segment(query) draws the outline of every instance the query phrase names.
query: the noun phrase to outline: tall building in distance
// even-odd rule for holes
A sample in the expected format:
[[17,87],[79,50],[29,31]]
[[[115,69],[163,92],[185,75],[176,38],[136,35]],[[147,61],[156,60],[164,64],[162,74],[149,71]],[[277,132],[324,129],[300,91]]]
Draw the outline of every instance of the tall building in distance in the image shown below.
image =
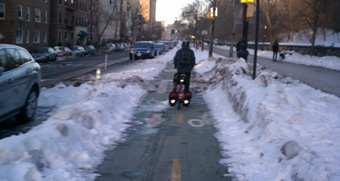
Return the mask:
[[150,19],[150,0],[140,0],[140,14],[143,16],[144,20],[149,21]]
[[140,0],[140,13],[143,17],[150,25],[154,24],[154,23],[156,19],[155,17],[156,13],[156,4],[157,0]]

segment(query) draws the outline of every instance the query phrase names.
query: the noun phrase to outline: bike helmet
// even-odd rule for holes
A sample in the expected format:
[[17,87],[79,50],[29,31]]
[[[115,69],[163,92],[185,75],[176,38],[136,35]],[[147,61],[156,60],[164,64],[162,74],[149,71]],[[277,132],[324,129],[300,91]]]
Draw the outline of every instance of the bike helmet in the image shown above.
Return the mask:
[[182,47],[189,47],[190,42],[188,41],[183,41],[182,43]]

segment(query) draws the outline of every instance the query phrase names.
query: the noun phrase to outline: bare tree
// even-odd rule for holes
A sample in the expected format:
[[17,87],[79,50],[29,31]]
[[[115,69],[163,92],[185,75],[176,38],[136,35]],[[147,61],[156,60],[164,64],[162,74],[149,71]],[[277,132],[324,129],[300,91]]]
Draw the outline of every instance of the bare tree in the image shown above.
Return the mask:
[[205,10],[205,5],[202,1],[198,0],[195,0],[195,1],[185,6],[182,10],[181,20],[185,22],[188,22],[189,29],[191,29],[191,31],[190,32],[197,37],[198,35],[198,22],[200,18],[204,17],[206,9]]
[[[111,7],[107,7],[103,8],[100,3],[95,3],[93,8],[94,22],[94,27],[96,27],[97,33],[97,42],[99,42],[97,46],[101,43],[101,40],[103,35],[107,29],[115,20],[120,18],[118,8],[118,0],[114,0],[111,5]],[[98,27],[102,27],[101,29]]]
[[323,12],[325,12],[326,2],[327,1],[321,0],[299,0],[302,2],[300,2],[302,6],[298,9],[299,13],[304,19],[304,20],[309,26],[312,30],[313,34],[312,35],[311,43],[312,43],[310,54],[313,55],[314,51],[316,36],[318,31],[318,27],[320,24],[321,17]]

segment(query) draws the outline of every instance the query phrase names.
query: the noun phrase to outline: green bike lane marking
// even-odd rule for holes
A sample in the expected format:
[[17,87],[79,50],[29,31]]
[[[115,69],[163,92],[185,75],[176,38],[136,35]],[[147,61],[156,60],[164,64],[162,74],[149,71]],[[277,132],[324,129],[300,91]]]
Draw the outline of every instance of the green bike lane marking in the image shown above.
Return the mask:
[[[168,107],[168,95],[172,88],[172,79],[174,72],[168,68],[161,73],[158,91],[148,93],[134,113],[134,118],[131,122],[132,126],[126,130],[124,141],[118,143],[115,149],[106,152],[104,162],[98,166],[96,173],[100,175],[97,179],[98,181],[115,180],[123,181],[126,180],[147,180],[162,181],[171,180],[175,181],[182,180],[204,181],[227,180],[231,180],[231,178],[222,176],[227,173],[227,168],[217,163],[222,158],[219,153],[219,145],[214,135],[216,131],[213,126],[213,120],[209,115],[208,109],[201,95],[193,91],[192,101],[189,107],[183,107],[178,111],[176,106],[172,107]],[[191,90],[201,89],[200,85],[192,83]],[[167,109],[160,109],[165,106]]]

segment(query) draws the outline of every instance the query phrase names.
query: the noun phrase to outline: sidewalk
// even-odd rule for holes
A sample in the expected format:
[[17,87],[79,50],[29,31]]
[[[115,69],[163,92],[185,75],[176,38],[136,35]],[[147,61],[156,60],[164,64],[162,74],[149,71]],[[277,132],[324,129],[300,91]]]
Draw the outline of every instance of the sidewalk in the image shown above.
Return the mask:
[[[337,71],[324,68],[309,66],[304,65],[285,62],[280,61],[274,62],[270,59],[261,57],[257,57],[257,62],[261,65],[284,76],[293,78],[294,79],[299,80],[304,83],[316,89],[318,89],[324,92],[336,95],[338,97],[340,97],[340,71]],[[229,50],[224,50],[214,47],[214,53],[216,53],[228,57],[229,55]],[[248,63],[253,64],[254,58],[252,55],[248,55]],[[236,52],[233,53],[234,57],[236,56]]]
[[180,111],[175,107],[169,107],[167,98],[172,86],[172,77],[175,72],[168,66],[161,74],[158,81],[152,82],[159,86],[157,91],[148,93],[141,104],[134,113],[135,117],[131,122],[132,126],[127,130],[125,139],[113,150],[106,152],[106,157],[104,162],[97,169],[97,173],[101,176],[97,177],[97,181],[128,180],[152,180],[157,181],[174,180],[193,180],[197,181],[218,180],[232,180],[228,177],[222,176],[227,173],[227,168],[218,164],[221,157],[218,142],[214,136],[215,130],[212,124],[213,121],[208,112],[208,109],[200,93],[203,85],[191,83],[191,89],[193,93],[193,97],[190,107],[182,107]]

